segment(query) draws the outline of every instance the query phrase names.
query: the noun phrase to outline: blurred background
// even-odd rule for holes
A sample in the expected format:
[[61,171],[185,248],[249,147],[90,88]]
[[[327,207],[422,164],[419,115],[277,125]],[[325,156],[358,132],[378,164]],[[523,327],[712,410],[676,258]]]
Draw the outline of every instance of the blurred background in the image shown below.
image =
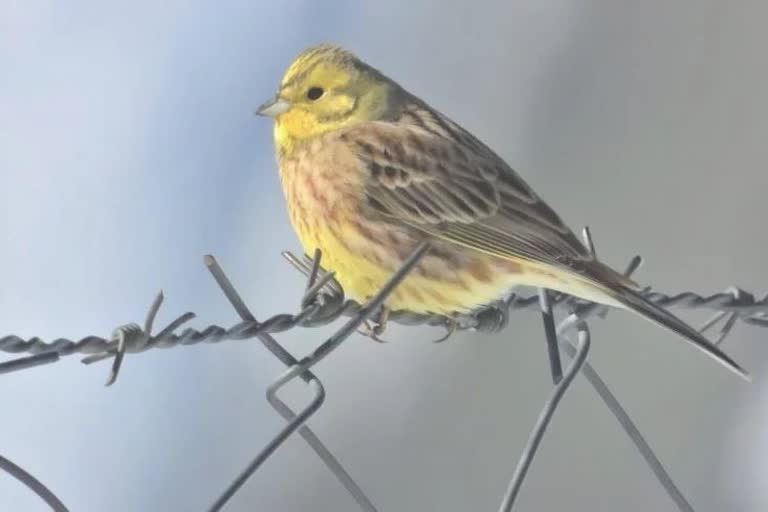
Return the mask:
[[[296,310],[304,280],[280,258],[281,249],[300,250],[287,222],[271,146],[271,124],[251,114],[273,92],[285,67],[299,51],[322,40],[341,43],[474,132],[507,159],[574,227],[591,226],[600,256],[620,269],[637,252],[646,258],[637,280],[666,292],[716,293],[733,284],[761,294],[767,289],[768,81],[766,2],[701,0],[628,2],[559,0],[376,2],[341,1],[209,2],[0,1],[0,333],[52,338],[109,335],[116,325],[142,320],[157,290],[166,293],[160,324],[187,310],[200,314],[194,325],[231,325],[238,320],[202,264],[202,254],[215,253],[259,318]],[[284,423],[264,400],[264,389],[283,368],[257,341],[180,348],[127,357],[117,385],[104,389],[109,364],[82,366],[77,358],[1,378],[0,452],[47,483],[73,511],[203,511]],[[317,368],[329,397],[311,424],[383,512],[495,510],[543,401],[551,389],[539,315],[521,312],[499,336],[463,333],[440,345],[430,343],[442,330],[392,327],[383,346],[356,335]],[[658,328],[621,311],[593,323],[592,361],[622,401],[697,511],[759,511],[768,508],[768,332],[739,325],[725,348],[755,376],[748,386]],[[558,411],[515,510],[675,511],[619,427],[583,379],[578,379]],[[300,438],[292,438],[244,487],[226,510],[357,510],[355,504]],[[0,509],[18,512],[45,510],[36,497],[7,475],[0,472]],[[278,337],[296,356],[309,352],[332,328],[293,331]],[[308,390],[296,385],[287,395],[295,407],[305,403]]]

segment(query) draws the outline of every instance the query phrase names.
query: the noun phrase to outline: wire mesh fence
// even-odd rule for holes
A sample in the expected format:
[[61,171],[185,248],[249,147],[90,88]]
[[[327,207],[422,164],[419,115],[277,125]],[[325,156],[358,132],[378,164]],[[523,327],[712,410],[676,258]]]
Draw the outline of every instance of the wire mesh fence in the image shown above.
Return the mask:
[[[298,313],[275,315],[263,321],[256,320],[214,257],[206,256],[203,261],[241,320],[228,328],[214,325],[199,329],[188,327],[178,334],[180,328],[196,316],[192,313],[184,313],[154,334],[154,321],[163,301],[162,291],[152,302],[143,326],[131,324],[118,327],[110,338],[90,336],[77,340],[62,338],[47,342],[37,337],[26,339],[13,335],[0,337],[0,352],[31,354],[0,363],[0,374],[53,363],[68,355],[84,354],[83,362],[89,364],[105,360],[112,360],[107,386],[115,382],[127,355],[158,348],[256,338],[288,368],[267,389],[267,401],[286,421],[285,426],[273,437],[207,510],[220,511],[233,495],[292,434],[298,432],[364,511],[379,511],[338,460],[306,423],[325,401],[325,391],[322,383],[311,369],[379,312],[387,297],[429,249],[429,242],[423,242],[378,293],[363,305],[347,299],[332,273],[323,270],[321,254],[300,258],[284,252],[287,260],[308,278]],[[511,511],[546,430],[561,399],[578,373],[584,376],[610,410],[670,498],[681,512],[694,510],[665,469],[627,413],[594,368],[586,361],[590,345],[590,334],[586,320],[607,315],[606,307],[569,296],[540,290],[539,294],[527,296],[511,294],[503,300],[470,313],[452,317],[416,314],[399,311],[390,313],[389,320],[408,325],[435,325],[445,327],[448,336],[457,330],[497,331],[506,327],[510,314],[516,310],[539,311],[542,315],[552,378],[554,385],[519,459],[499,509],[504,512]],[[658,305],[669,308],[710,310],[714,314],[700,329],[703,333],[719,326],[719,332],[712,343],[721,344],[738,322],[768,328],[768,294],[761,299],[740,289],[732,288],[722,293],[704,296],[689,292],[667,295],[645,289],[643,295]],[[307,356],[296,359],[272,335],[294,328],[326,325],[342,317],[348,318],[340,328]],[[32,490],[55,511],[67,511],[66,506],[38,480],[11,461],[0,457],[0,467]],[[311,393],[311,399],[303,409],[294,412],[277,394],[289,381],[303,379]],[[635,256],[624,273],[631,275],[640,265],[641,259]],[[553,312],[557,309],[567,312],[565,318],[556,327]],[[561,350],[572,360],[564,370],[560,359]],[[593,247],[589,232],[585,229],[586,246]]]

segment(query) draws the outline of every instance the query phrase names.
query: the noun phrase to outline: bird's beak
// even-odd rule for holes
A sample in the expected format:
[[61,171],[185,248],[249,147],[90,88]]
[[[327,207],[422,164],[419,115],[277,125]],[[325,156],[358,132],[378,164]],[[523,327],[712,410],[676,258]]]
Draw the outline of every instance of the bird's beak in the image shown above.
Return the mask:
[[279,115],[289,110],[291,106],[291,103],[277,96],[276,96],[258,107],[256,111],[256,115],[274,118]]

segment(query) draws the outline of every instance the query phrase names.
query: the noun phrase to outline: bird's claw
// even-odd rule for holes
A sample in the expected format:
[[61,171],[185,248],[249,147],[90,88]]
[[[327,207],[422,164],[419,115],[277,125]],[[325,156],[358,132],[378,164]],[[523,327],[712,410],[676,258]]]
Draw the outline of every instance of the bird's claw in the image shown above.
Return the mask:
[[380,337],[385,332],[389,314],[389,308],[383,307],[377,318],[374,320],[367,320],[363,322],[364,328],[358,329],[359,333],[379,343],[384,343],[388,342]]
[[434,340],[433,343],[441,343],[447,340],[456,332],[458,325],[458,321],[454,318],[448,318],[445,325],[446,329],[446,333],[438,339]]

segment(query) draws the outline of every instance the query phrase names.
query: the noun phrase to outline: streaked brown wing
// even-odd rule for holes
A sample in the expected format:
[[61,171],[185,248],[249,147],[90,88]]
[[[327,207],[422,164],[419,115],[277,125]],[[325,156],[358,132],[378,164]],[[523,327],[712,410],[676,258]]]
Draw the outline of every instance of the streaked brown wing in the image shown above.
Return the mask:
[[366,191],[370,206],[380,214],[409,225],[442,239],[504,258],[520,258],[578,270],[578,261],[588,261],[592,259],[584,247],[562,221],[500,157],[461,127],[422,105],[415,105],[403,113],[397,121],[365,123],[344,131],[344,139],[352,145],[367,176]]

